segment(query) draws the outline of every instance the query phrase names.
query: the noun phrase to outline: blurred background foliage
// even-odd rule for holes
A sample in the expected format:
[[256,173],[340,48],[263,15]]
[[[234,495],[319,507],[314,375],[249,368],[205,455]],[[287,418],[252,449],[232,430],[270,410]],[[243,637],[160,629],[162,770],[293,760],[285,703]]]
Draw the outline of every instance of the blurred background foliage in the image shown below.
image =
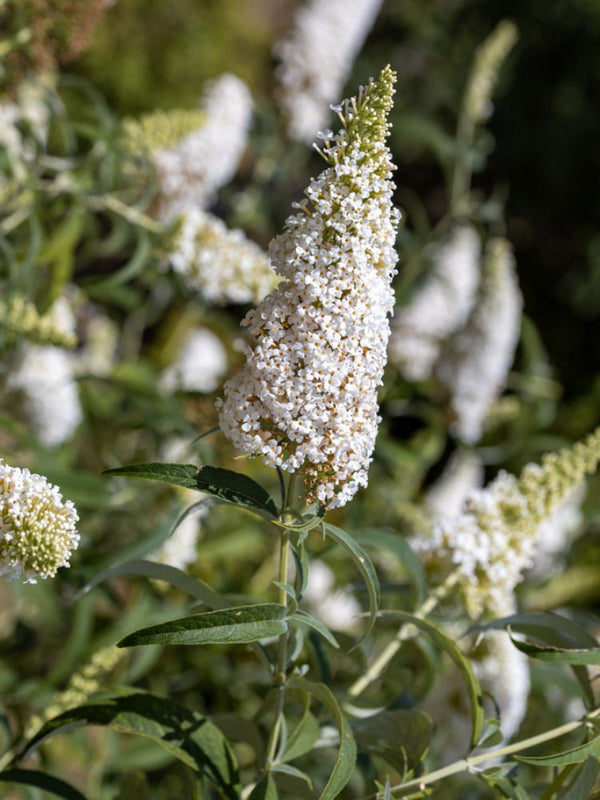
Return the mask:
[[[36,211],[10,241],[26,268],[10,279],[12,292],[35,283],[34,298],[41,313],[71,281],[82,290],[88,320],[100,304],[118,329],[118,365],[108,376],[80,374],[78,381],[86,422],[69,442],[53,450],[40,444],[10,406],[0,408],[0,448],[7,461],[32,467],[59,485],[80,510],[83,541],[70,570],[38,586],[2,586],[0,688],[14,728],[25,726],[84,661],[134,627],[183,614],[184,596],[144,579],[118,579],[97,588],[86,600],[73,603],[77,590],[102,567],[150,554],[167,535],[185,502],[171,488],[100,477],[99,470],[137,461],[168,460],[165,444],[175,436],[189,443],[216,423],[212,395],[163,392],[158,382],[181,325],[204,324],[224,337],[232,369],[243,360],[235,339],[245,307],[206,308],[160,267],[165,244],[150,219],[156,179],[143,156],[124,149],[119,120],[159,108],[196,108],[206,81],[230,70],[249,84],[256,106],[251,141],[234,181],[220,193],[214,210],[264,246],[279,229],[291,205],[323,163],[309,149],[285,141],[273,102],[273,44],[289,24],[297,3],[287,0],[116,0],[98,20],[101,3],[89,3],[89,18],[40,32],[45,9],[43,0],[5,3],[15,28],[29,23],[47,46],[13,50],[3,89],[12,96],[19,76],[31,68],[57,71],[61,76],[59,109],[48,136],[54,160],[41,161],[30,183],[9,194],[1,216],[9,221],[27,191]],[[527,315],[509,389],[519,411],[499,416],[480,446],[490,477],[501,467],[516,470],[545,451],[580,437],[600,423],[600,150],[600,5],[594,0],[386,0],[341,96],[350,94],[389,61],[399,74],[392,137],[399,203],[407,214],[400,241],[399,296],[410,288],[419,270],[422,249],[448,211],[448,186],[459,105],[476,48],[502,17],[515,20],[519,41],[502,72],[491,119],[475,143],[474,187],[481,200],[480,209],[513,244]],[[382,395],[383,422],[368,492],[332,518],[357,529],[373,520],[410,534],[415,524],[415,501],[440,473],[457,444],[448,434],[442,405],[422,387],[410,388],[390,369]],[[265,690],[265,676],[245,649],[215,651],[141,648],[117,666],[113,682],[138,685],[210,713],[219,710],[223,729],[233,731],[239,722],[228,718],[241,705],[250,719]],[[191,780],[184,767],[174,768],[152,744],[135,739],[130,743],[93,729],[84,736],[64,735],[36,757],[53,768],[70,762],[70,778],[98,798],[185,797]],[[219,508],[203,521],[201,548],[192,572],[222,592],[270,598],[275,540],[243,512]],[[555,608],[567,603],[597,611],[600,600],[600,481],[596,477],[587,492],[585,533],[566,557],[567,570],[544,586],[527,585],[521,601],[528,608]],[[373,687],[372,701],[405,703],[424,696],[440,656],[414,644],[397,659],[392,685]],[[277,494],[275,477],[256,462],[236,461],[223,437],[214,434],[188,447],[187,458],[249,471]],[[309,638],[310,656],[317,676],[333,685],[347,683],[363,671],[363,652],[325,654],[317,638]],[[412,590],[405,569],[381,556],[386,604],[404,603]],[[543,670],[533,671],[537,703],[523,733],[535,732],[542,709],[554,715],[555,693]],[[313,535],[310,544],[364,600],[360,583],[349,565]],[[576,694],[571,681],[552,675],[569,700]],[[255,755],[243,744],[237,756],[251,764]],[[6,341],[7,359],[15,358],[14,342]],[[352,798],[361,787],[350,786],[342,796]],[[469,797],[493,796],[475,787]],[[60,180],[68,172],[75,184]]]

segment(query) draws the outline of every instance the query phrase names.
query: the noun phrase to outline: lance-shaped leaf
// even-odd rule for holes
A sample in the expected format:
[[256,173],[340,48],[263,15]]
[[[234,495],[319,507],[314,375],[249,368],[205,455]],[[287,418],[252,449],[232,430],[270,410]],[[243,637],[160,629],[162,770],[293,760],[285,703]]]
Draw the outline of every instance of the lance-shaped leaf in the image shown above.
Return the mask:
[[287,630],[287,623],[284,618],[286,610],[284,606],[273,604],[260,604],[235,607],[192,615],[139,630],[129,635],[118,643],[119,647],[157,644],[166,645],[235,644],[256,642],[266,638],[279,636]]
[[375,623],[380,599],[380,587],[378,577],[368,553],[360,546],[352,536],[342,529],[327,523],[323,523],[323,527],[326,534],[343,547],[349,553],[362,576],[367,589],[369,601],[369,618],[367,628],[362,638],[364,639],[371,631]]
[[580,768],[578,767],[573,780],[569,787],[558,796],[557,800],[588,800],[593,789],[596,783],[597,777],[600,770],[600,765],[597,759],[589,756]]
[[[540,660],[571,665],[586,665],[591,666],[600,665],[600,647],[585,649],[552,647],[548,645],[543,646],[527,641],[521,641],[514,639],[511,635],[511,640],[517,649],[529,656]],[[512,630],[509,625],[508,632]]]
[[356,744],[349,723],[343,715],[335,697],[325,684],[312,682],[296,675],[291,678],[289,684],[290,688],[297,688],[309,693],[318,699],[327,709],[333,717],[339,733],[339,748],[334,768],[318,800],[335,800],[350,778],[354,770],[356,759]]
[[536,757],[514,756],[517,760],[537,766],[561,766],[580,763],[584,762],[588,757],[592,757],[596,759],[600,758],[600,735],[597,735],[589,741],[583,744],[565,751],[549,756]]
[[275,503],[266,490],[250,477],[234,471],[205,465],[199,469],[193,465],[185,464],[155,463],[130,465],[105,471],[104,474],[142,478],[166,483],[208,493],[227,503],[244,507],[272,518],[277,516],[277,509]]
[[414,625],[422,631],[441,649],[447,653],[459,670],[465,682],[470,700],[471,720],[471,746],[475,748],[480,738],[484,720],[482,691],[478,680],[468,660],[455,643],[430,622],[407,613],[400,611],[383,611],[380,615],[387,618],[395,618]]
[[184,592],[212,609],[226,607],[228,602],[204,582],[173,566],[145,560],[135,560],[112,566],[99,573],[82,588],[75,598],[76,600],[104,581],[114,577],[135,576],[141,576],[163,581]]
[[[474,626],[472,630],[506,629],[510,627],[512,631],[534,637],[545,644],[559,648],[593,649],[598,646],[598,642],[585,627],[570,619],[554,613],[527,612],[509,616]],[[588,673],[584,665],[571,663],[572,670],[582,689],[585,702],[588,708],[594,707],[595,700]]]
[[235,756],[224,736],[214,724],[201,715],[177,705],[170,700],[139,692],[68,710],[46,722],[37,734],[26,744],[25,753],[50,736],[66,728],[81,725],[95,725],[106,726],[121,733],[141,736],[152,740],[193,769],[205,775],[218,786],[224,795],[231,800],[239,800],[239,777]]
[[64,800],[86,800],[85,796],[72,786],[61,779],[52,776],[40,771],[24,769],[10,769],[0,772],[0,783],[7,783],[18,784],[35,787],[43,790]]
[[248,800],[278,800],[278,795],[275,782],[270,774],[269,774],[256,784],[249,797]]

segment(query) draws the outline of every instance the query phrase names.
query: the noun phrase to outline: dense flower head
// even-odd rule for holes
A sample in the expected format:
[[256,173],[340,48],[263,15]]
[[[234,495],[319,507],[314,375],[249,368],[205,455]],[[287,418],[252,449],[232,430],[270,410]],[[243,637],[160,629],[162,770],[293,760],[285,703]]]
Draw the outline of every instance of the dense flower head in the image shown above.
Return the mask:
[[424,281],[407,304],[396,309],[392,323],[392,330],[389,347],[389,357],[391,362],[400,368],[407,379],[413,381],[423,380],[429,377],[440,355],[445,342],[453,333],[464,325],[475,302],[480,273],[480,238],[471,226],[463,225],[456,228],[443,240],[431,247],[431,269]]
[[159,213],[163,219],[171,220],[187,208],[194,206],[204,208],[212,202],[216,191],[233,177],[246,144],[252,112],[252,100],[247,86],[234,75],[224,74],[208,86],[200,108],[205,120],[202,125],[169,147],[160,148],[152,154],[159,176],[161,200]]
[[11,467],[0,460],[0,576],[10,580],[22,579],[26,582],[36,582],[37,578],[54,577],[59,567],[68,566],[71,553],[78,546],[79,538],[76,528],[78,516],[72,501],[64,501],[58,487],[50,484],[45,477],[17,467]]
[[243,321],[257,342],[243,369],[225,384],[225,400],[219,404],[221,428],[240,452],[261,454],[266,462],[291,472],[303,471],[309,501],[317,500],[326,507],[344,506],[360,486],[365,486],[379,421],[376,391],[382,379],[393,299],[391,284],[397,258],[394,246],[399,213],[392,207],[392,164],[386,141],[395,75],[387,66],[378,79],[338,109],[343,126],[338,134],[324,133],[323,155],[329,166],[309,185],[296,213],[287,219],[284,233],[273,240],[268,251],[275,269],[284,279]]
[[508,242],[501,238],[493,238],[487,243],[482,273],[482,278],[474,308],[465,326],[452,339],[436,368],[436,374],[449,393],[452,416],[451,430],[468,443],[475,443],[481,436],[485,417],[492,404],[504,388],[507,374],[513,361],[521,326],[522,297],[519,288],[512,251]]
[[540,464],[527,464],[518,478],[503,471],[485,488],[470,492],[459,515],[436,519],[428,546],[433,553],[452,562],[460,572],[460,583],[468,613],[475,618],[487,612],[497,615],[509,614],[514,602],[513,593],[525,570],[535,563],[540,527],[583,482],[586,474],[594,471],[600,459],[600,427],[586,439],[557,453],[546,454]]
[[338,98],[354,61],[378,13],[382,0],[353,0],[352,4],[344,0],[307,0],[297,11],[293,27],[284,39],[276,45],[276,54],[281,60],[277,73],[280,85],[279,96],[280,102],[288,118],[290,136],[300,141],[313,142],[316,133],[328,122],[330,104]]
[[169,260],[174,271],[178,273],[189,288],[197,293],[208,303],[216,305],[231,303],[257,303],[280,282],[265,252],[239,229],[228,229],[220,218],[196,208],[189,208],[182,214],[178,231]]

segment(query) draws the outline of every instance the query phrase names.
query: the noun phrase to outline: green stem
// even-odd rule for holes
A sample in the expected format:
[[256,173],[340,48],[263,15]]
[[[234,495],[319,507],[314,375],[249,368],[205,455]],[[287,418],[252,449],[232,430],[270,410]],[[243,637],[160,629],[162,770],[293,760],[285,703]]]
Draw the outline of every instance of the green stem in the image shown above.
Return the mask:
[[[411,790],[420,790],[438,781],[461,772],[473,770],[486,762],[510,755],[554,739],[576,730],[582,726],[587,726],[590,721],[600,716],[600,707],[590,712],[582,719],[570,722],[546,732],[480,755],[457,761],[440,769],[397,786],[391,788],[392,795],[400,796]],[[376,792],[362,800],[383,800],[385,792]]]
[[[277,694],[274,722],[270,734],[267,746],[264,770],[268,773],[272,768],[276,757],[281,731],[285,699],[288,633],[287,631],[279,636],[276,665],[273,675],[273,684]],[[276,528],[280,534],[280,547],[278,581],[280,585],[279,588],[278,603],[287,608],[289,597],[284,588],[288,581],[288,566],[290,550],[290,531],[285,528]],[[289,522],[292,515],[294,500],[295,480],[296,476],[292,473],[288,481],[284,507],[281,516],[282,523]]]
[[450,216],[455,218],[468,211],[468,196],[471,180],[471,166],[468,155],[468,148],[472,144],[475,133],[475,126],[470,116],[466,111],[463,104],[457,127],[456,142],[456,156],[454,162],[451,184],[450,205]]
[[[414,635],[412,626],[402,625],[394,637],[375,660],[364,674],[353,683],[349,689],[349,696],[353,698],[357,697],[381,675],[383,671],[401,647],[402,643]],[[460,577],[457,569],[449,575],[444,583],[439,586],[427,599],[413,615],[419,619],[424,619],[433,611],[440,601],[444,599],[455,585]]]

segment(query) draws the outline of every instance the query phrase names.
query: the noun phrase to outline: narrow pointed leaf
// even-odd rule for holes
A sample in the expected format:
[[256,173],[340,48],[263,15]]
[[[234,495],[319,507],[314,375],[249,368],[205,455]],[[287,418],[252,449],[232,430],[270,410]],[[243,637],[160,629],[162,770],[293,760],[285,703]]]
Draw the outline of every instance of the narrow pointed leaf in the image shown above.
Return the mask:
[[419,763],[429,746],[433,732],[433,722],[427,713],[417,709],[387,709],[377,714],[358,720],[354,720],[351,724],[358,747],[384,759],[401,775],[412,769]]
[[309,627],[316,631],[328,641],[333,647],[337,649],[339,648],[339,644],[331,632],[323,622],[313,615],[303,610],[299,610],[288,617],[288,621],[291,622]]
[[427,635],[441,649],[446,652],[461,672],[468,690],[471,712],[471,746],[475,747],[480,738],[484,721],[483,700],[480,684],[468,660],[455,643],[430,622],[401,611],[384,611],[381,616],[400,619],[407,623],[413,624]]
[[224,502],[240,506],[265,514],[270,518],[278,516],[275,503],[266,490],[250,477],[234,471],[205,465],[199,469],[193,465],[187,465],[163,463],[131,464],[130,465],[105,471],[104,474],[134,477],[158,481],[208,493],[220,499]]
[[239,800],[239,780],[236,759],[226,739],[216,726],[203,716],[175,704],[171,700],[140,692],[82,706],[67,711],[48,721],[26,745],[26,753],[47,738],[64,729],[79,725],[95,725],[106,726],[120,733],[141,736],[152,740],[193,769],[205,775],[218,786],[228,799]]
[[82,588],[76,597],[76,600],[104,581],[114,577],[141,576],[163,581],[188,594],[195,599],[203,603],[212,609],[225,607],[228,603],[221,596],[202,581],[175,567],[146,560],[135,560],[112,566],[104,570],[97,575]]
[[517,760],[537,766],[562,766],[570,764],[575,764],[584,762],[588,757],[592,757],[596,759],[600,758],[600,735],[597,735],[588,742],[560,753],[548,756],[537,757],[515,756]]
[[319,725],[315,717],[314,717],[307,708],[304,714],[288,740],[282,757],[282,761],[291,761],[299,757],[312,750],[313,746],[319,737],[320,731]]
[[19,769],[9,769],[0,772],[0,783],[7,783],[18,784],[36,787],[65,800],[86,800],[84,795],[65,781],[37,770]]
[[305,782],[310,790],[312,790],[313,786],[311,778],[306,773],[291,765],[283,763],[279,763],[272,767],[272,772],[288,775],[289,776]]
[[[511,640],[514,646],[522,652],[529,656],[540,660],[571,665],[587,665],[589,666],[600,665],[600,647],[585,649],[565,648],[561,648],[549,646],[541,646],[532,642],[515,640],[511,635]],[[510,626],[507,630],[511,631]]]
[[[566,648],[583,648],[587,649],[597,647],[598,643],[585,627],[570,619],[554,613],[527,612],[509,616],[474,626],[472,630],[506,629],[510,626],[512,631],[534,637],[547,645]],[[587,670],[583,665],[571,664],[572,670],[582,689],[584,700],[588,708],[593,708],[595,704],[595,698]]]
[[318,699],[327,709],[334,719],[338,729],[340,742],[335,765],[327,783],[318,800],[335,800],[349,780],[354,770],[356,759],[356,744],[349,724],[343,715],[335,697],[325,684],[312,682],[298,676],[292,676],[289,685],[293,688],[297,688],[309,693]]
[[380,589],[378,577],[368,553],[360,546],[352,536],[345,531],[328,523],[324,523],[324,529],[327,535],[339,544],[349,553],[362,576],[367,589],[369,601],[369,618],[367,628],[363,635],[361,641],[370,633],[375,623],[380,600]]
[[241,606],[189,616],[139,630],[126,637],[118,643],[118,647],[126,647],[155,644],[169,645],[236,644],[256,642],[266,638],[282,635],[287,629],[287,624],[284,619],[285,611],[284,606],[273,604],[261,604],[255,605]]

